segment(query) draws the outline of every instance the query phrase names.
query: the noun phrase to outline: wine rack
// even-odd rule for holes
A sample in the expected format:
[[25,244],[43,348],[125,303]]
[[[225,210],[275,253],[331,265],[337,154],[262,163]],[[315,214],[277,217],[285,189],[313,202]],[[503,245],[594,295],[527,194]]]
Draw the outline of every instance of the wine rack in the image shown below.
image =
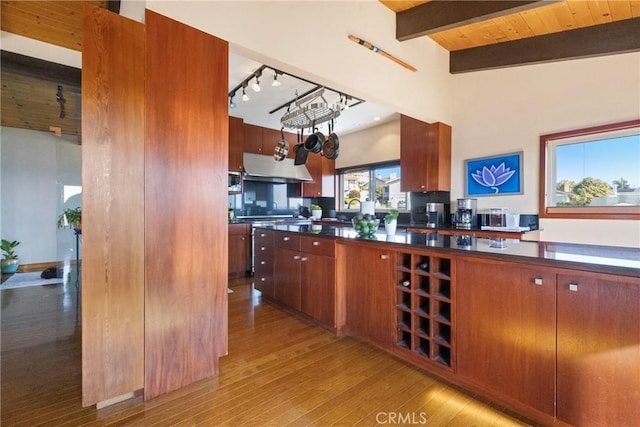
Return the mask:
[[396,271],[397,288],[396,309],[397,318],[396,327],[396,346],[410,352],[431,363],[435,363],[450,369],[455,369],[454,334],[454,300],[455,296],[454,275],[455,260],[430,253],[398,253]]

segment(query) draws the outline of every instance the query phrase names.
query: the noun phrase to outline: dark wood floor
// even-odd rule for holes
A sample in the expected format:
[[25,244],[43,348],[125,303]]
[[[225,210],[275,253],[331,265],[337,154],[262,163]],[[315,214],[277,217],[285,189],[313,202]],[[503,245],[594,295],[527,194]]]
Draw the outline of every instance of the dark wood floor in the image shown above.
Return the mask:
[[80,324],[78,293],[73,285],[42,286],[0,291],[2,305],[1,352],[1,426],[78,425],[188,426],[199,425],[258,426],[398,425],[403,424],[438,426],[504,426],[527,425],[525,422],[458,390],[411,366],[370,346],[349,338],[336,338],[329,332],[289,315],[267,303],[263,303],[247,278],[230,282],[234,293],[229,295],[229,355],[221,359],[220,375],[146,402],[135,399],[100,410],[81,407]]

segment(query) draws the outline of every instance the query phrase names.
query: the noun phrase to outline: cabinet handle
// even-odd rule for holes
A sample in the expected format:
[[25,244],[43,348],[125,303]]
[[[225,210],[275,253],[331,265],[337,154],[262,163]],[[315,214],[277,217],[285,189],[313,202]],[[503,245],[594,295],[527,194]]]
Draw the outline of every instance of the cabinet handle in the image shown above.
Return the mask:
[[241,240],[244,241],[245,239],[245,237],[241,237]]
[[265,279],[267,278],[263,277],[259,279],[263,282],[267,280]]
[[387,260],[389,256],[387,255],[389,254],[381,254],[380,257],[381,260]]
[[286,236],[284,238],[283,236],[283,241],[289,241],[290,239],[290,237]]
[[539,286],[543,285],[543,279],[541,277],[537,277],[535,278],[534,279],[534,284]]
[[261,251],[265,251],[266,249],[266,247],[261,247],[260,249]]
[[304,256],[306,257],[301,257],[301,261],[304,262],[308,260],[308,257]]
[[569,291],[577,292],[578,290],[578,284],[576,283],[569,283],[568,287]]
[[423,189],[425,188],[425,185],[421,185],[420,188]]
[[317,246],[320,245],[320,242],[316,241],[313,241],[312,244],[313,246]]
[[262,265],[265,265],[266,263],[266,261],[262,260],[264,261],[260,261],[261,266]]
[[261,233],[260,236],[261,237],[266,237],[266,234],[265,233]]
[[296,255],[292,257],[294,258],[292,259],[296,260],[300,260],[301,257],[298,255]]

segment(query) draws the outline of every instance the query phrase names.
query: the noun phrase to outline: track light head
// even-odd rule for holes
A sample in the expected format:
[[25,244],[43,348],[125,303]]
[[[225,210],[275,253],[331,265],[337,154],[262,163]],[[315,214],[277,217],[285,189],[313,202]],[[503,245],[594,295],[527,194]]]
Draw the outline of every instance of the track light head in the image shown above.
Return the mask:
[[246,91],[245,87],[243,87],[243,91],[242,100],[245,101],[249,101],[250,99],[249,95],[245,93],[247,92]]
[[256,92],[260,92],[260,85],[259,78],[260,77],[256,76],[256,80],[255,82],[251,84],[251,88]]
[[276,72],[274,72],[274,81],[272,82],[272,86],[277,87],[281,85],[281,83],[277,78],[278,73]]

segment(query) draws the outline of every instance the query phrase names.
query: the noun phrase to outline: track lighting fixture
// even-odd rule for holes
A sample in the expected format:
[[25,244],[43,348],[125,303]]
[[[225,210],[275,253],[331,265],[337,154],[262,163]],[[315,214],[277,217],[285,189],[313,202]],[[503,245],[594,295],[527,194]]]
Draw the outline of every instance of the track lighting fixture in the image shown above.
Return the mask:
[[232,97],[230,98],[229,107],[232,109],[236,107],[236,105],[233,99],[235,98]]
[[272,86],[277,87],[281,85],[281,83],[282,82],[278,81],[277,75],[278,77],[278,72],[276,71],[274,71],[274,81],[272,82]]
[[250,99],[249,95],[247,94],[246,93],[246,86],[243,86],[242,89],[243,94],[242,96],[242,100],[245,101],[249,101]]
[[252,83],[251,88],[256,92],[260,92],[260,85],[259,78],[260,77],[256,76],[256,80],[255,83]]

